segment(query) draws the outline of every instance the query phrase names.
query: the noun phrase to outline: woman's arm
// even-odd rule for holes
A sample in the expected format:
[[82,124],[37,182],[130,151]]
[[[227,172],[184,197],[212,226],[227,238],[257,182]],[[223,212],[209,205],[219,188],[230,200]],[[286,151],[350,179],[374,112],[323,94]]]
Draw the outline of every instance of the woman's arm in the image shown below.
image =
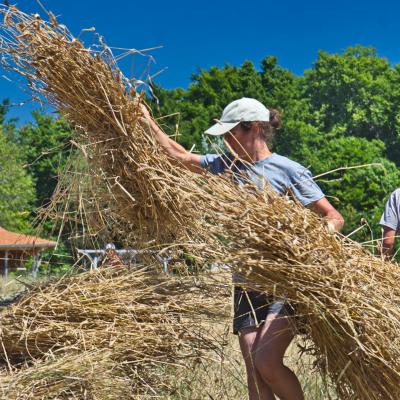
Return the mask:
[[195,154],[188,151],[182,146],[167,136],[161,129],[153,119],[150,114],[147,108],[142,104],[140,105],[143,117],[142,120],[143,125],[149,128],[158,142],[163,148],[170,158],[184,165],[189,169],[195,172],[199,172],[203,171],[200,161],[202,156]]
[[400,221],[399,208],[399,189],[392,192],[387,201],[382,215],[379,223],[384,229],[383,235],[382,246],[381,251],[384,256],[391,257],[393,254],[395,241],[396,239],[396,234],[399,228]]
[[382,243],[382,254],[389,257],[393,254],[393,250],[396,237],[396,230],[386,226],[384,226],[383,240]]
[[342,216],[329,202],[326,197],[321,198],[313,203],[308,207],[318,214],[326,219],[328,226],[328,230],[333,231],[340,232],[344,225],[344,220]]

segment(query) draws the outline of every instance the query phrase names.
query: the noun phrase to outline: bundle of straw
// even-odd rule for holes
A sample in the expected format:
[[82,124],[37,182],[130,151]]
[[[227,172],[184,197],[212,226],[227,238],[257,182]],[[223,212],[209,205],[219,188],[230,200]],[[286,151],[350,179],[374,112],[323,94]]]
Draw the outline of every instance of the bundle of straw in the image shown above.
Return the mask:
[[110,348],[119,343],[131,343],[132,348],[127,350],[127,357],[131,363],[142,363],[144,357],[154,361],[172,358],[176,360],[190,355],[195,356],[196,344],[202,347],[213,347],[202,336],[202,323],[207,321],[207,314],[222,317],[227,313],[223,308],[215,311],[216,301],[201,293],[202,289],[196,287],[193,278],[185,281],[178,279],[166,278],[145,268],[131,271],[121,267],[117,271],[113,268],[106,268],[94,273],[85,273],[72,276],[36,289],[12,306],[4,310],[1,316],[0,339],[4,351],[2,355],[5,360],[14,364],[32,357],[36,358],[50,351],[55,354],[75,350],[90,350],[98,348]]
[[[398,266],[372,256],[356,243],[329,234],[318,217],[289,198],[280,197],[267,187],[262,193],[234,186],[229,179],[194,174],[182,167],[173,165],[138,121],[140,110],[135,92],[119,71],[106,48],[99,52],[90,51],[54,21],[49,23],[11,8],[5,11],[2,46],[3,64],[27,77],[33,90],[46,98],[80,130],[76,139],[86,158],[87,177],[101,183],[97,198],[79,202],[90,208],[92,218],[104,224],[104,230],[110,229],[109,222],[120,235],[143,245],[151,241],[154,245],[185,244],[193,254],[204,259],[230,263],[233,269],[250,278],[258,288],[291,300],[300,314],[307,318],[308,335],[313,341],[319,361],[318,365],[336,388],[340,399],[396,399],[400,397],[400,306],[400,289],[396,284],[400,274]],[[59,191],[67,197],[69,190],[65,187]],[[135,236],[130,235],[134,226]]]
[[[129,80],[125,79],[113,61],[111,50],[105,47],[90,51],[71,35],[64,26],[59,26],[54,18],[49,25],[36,16],[26,15],[12,7],[5,9],[1,50],[11,69],[25,76],[29,82],[30,89],[37,93],[45,93],[52,105],[83,131],[98,132],[92,136],[84,136],[83,140],[76,139],[90,160],[89,172],[93,180],[93,170],[97,172],[99,180],[107,182],[100,210],[110,208],[109,218],[119,218],[121,214],[129,216],[140,230],[141,238],[166,242],[175,240],[181,229],[182,234],[193,217],[193,213],[181,214],[181,203],[187,200],[183,194],[169,191],[163,182],[175,179],[181,181],[181,171],[176,171],[167,160],[166,156],[154,145],[154,140],[148,135],[132,135],[131,128],[136,126],[139,116],[138,103],[131,100],[135,92]],[[119,210],[115,215],[112,204],[118,204]],[[123,160],[120,155],[121,150],[129,156]],[[138,150],[143,148],[151,149],[151,154]],[[111,161],[104,165],[102,157],[106,157]],[[136,174],[135,182],[131,182],[131,174]],[[99,183],[99,188],[103,188],[104,184]],[[93,145],[97,150],[93,153]]]
[[78,354],[69,354],[58,357],[52,356],[45,360],[35,361],[33,365],[25,366],[21,369],[12,373],[2,372],[0,382],[0,388],[1,398],[11,400],[46,399],[84,399],[113,400],[138,398],[131,386],[131,381],[122,373],[121,368],[113,362],[109,351],[99,350],[97,351],[88,351]]
[[[111,377],[117,382],[129,381],[129,388],[133,394],[150,388],[155,393],[166,385],[165,380],[156,373],[163,375],[162,368],[187,364],[188,360],[208,356],[210,350],[215,351],[221,348],[221,343],[210,330],[216,321],[224,320],[229,313],[229,302],[218,286],[197,280],[192,277],[174,278],[161,275],[149,266],[131,270],[116,260],[108,262],[98,271],[69,276],[33,289],[15,304],[1,312],[0,341],[0,354],[3,362],[11,373],[25,363],[30,363],[23,370],[0,379],[0,386],[5,391],[18,391],[22,388],[30,393],[30,386],[46,388],[81,391],[91,385],[107,392],[104,386]],[[31,360],[39,360],[37,364],[30,366]]]

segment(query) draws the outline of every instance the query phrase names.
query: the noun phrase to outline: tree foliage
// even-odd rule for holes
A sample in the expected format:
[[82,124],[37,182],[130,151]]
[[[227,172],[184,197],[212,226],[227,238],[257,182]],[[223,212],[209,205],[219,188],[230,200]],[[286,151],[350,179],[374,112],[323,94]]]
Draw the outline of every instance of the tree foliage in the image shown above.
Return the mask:
[[[348,136],[336,138],[326,142],[325,145],[310,154],[309,159],[316,175],[330,171],[334,171],[321,177],[319,183],[327,195],[331,197],[332,202],[342,213],[347,224],[346,233],[350,232],[365,223],[365,229],[358,232],[355,238],[368,241],[371,231],[375,236],[381,234],[378,224],[386,198],[391,191],[400,184],[400,172],[395,164],[385,157],[385,146],[383,142],[377,139],[370,141],[364,138]],[[350,169],[354,166],[359,166],[358,168]],[[340,171],[335,171],[339,167]]]
[[292,73],[278,66],[276,58],[267,56],[262,62],[262,71],[258,72],[252,62],[246,60],[241,67],[226,65],[222,68],[212,67],[208,70],[202,70],[192,76],[192,83],[187,90],[182,89],[166,90],[157,86],[153,88],[158,112],[157,116],[168,116],[161,120],[161,124],[169,134],[179,131],[178,141],[189,148],[195,143],[197,150],[202,151],[207,148],[203,135],[204,130],[212,123],[214,119],[219,117],[224,107],[230,102],[241,97],[254,97],[266,104],[271,104],[272,107],[278,106],[278,102],[282,100],[283,105],[289,104],[296,96],[298,89],[297,81]]
[[36,207],[45,206],[49,201],[58,181],[58,177],[70,155],[70,149],[71,129],[63,118],[57,118],[37,112],[33,112],[34,122],[25,125],[20,128],[17,133],[17,142],[24,151],[29,170],[34,180],[36,188]]
[[346,51],[342,55],[320,52],[319,57],[313,68],[305,73],[304,94],[315,115],[315,123],[321,131],[340,136],[355,136],[370,139],[381,139],[386,145],[386,156],[396,163],[400,164],[400,69],[398,65],[393,69],[387,60],[379,57],[374,49],[357,46]]
[[9,141],[5,135],[0,130],[0,226],[6,229],[18,231],[27,231],[30,227],[30,215],[35,198],[35,189],[32,177],[27,172],[23,165],[23,154],[20,147]]

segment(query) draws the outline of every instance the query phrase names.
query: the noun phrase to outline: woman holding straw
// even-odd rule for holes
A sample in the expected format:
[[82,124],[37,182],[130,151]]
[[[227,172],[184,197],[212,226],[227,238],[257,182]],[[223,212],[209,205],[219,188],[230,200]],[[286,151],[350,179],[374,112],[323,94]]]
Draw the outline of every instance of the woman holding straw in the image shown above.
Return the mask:
[[[224,110],[220,120],[204,133],[218,137],[223,135],[225,143],[229,149],[227,153],[200,155],[191,153],[167,136],[154,121],[146,108],[142,106],[144,120],[149,126],[158,141],[170,157],[196,172],[207,170],[214,174],[231,173],[232,179],[239,185],[251,182],[261,189],[266,183],[282,195],[292,195],[305,206],[314,211],[324,218],[330,231],[340,231],[344,223],[342,216],[328,201],[319,187],[313,180],[310,171],[299,164],[287,158],[271,152],[269,145],[276,129],[280,127],[280,117],[278,112],[267,108],[257,100],[249,98],[242,98],[229,104]],[[265,400],[275,399],[277,395],[282,400],[300,400],[304,398],[300,384],[295,374],[283,364],[284,355],[294,336],[294,330],[291,318],[295,312],[287,302],[277,300],[267,294],[245,289],[252,286],[250,282],[246,282],[238,276],[234,275],[234,311],[233,332],[239,336],[240,347],[246,366],[249,396],[250,400],[260,399]]]

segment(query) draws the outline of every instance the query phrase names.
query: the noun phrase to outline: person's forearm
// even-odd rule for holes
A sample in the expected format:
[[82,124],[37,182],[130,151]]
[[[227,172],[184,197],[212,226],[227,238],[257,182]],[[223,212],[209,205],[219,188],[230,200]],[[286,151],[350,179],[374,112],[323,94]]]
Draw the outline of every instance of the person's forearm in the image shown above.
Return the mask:
[[173,140],[169,138],[153,120],[145,120],[151,130],[158,143],[162,146],[171,157],[180,159],[183,156],[188,153],[186,149],[182,146]]
[[393,254],[394,242],[395,241],[391,241],[383,240],[382,245],[382,254],[389,257]]
[[188,151],[181,145],[170,138],[165,133],[152,118],[149,112],[146,107],[142,103],[141,108],[143,116],[140,120],[144,127],[150,130],[152,134],[157,141],[162,147],[171,160],[184,165],[189,169],[194,172],[199,173],[204,171],[201,167],[200,156],[192,153]]
[[390,257],[393,253],[394,246],[396,237],[396,232],[395,230],[388,227],[384,227],[384,231],[382,243],[382,254],[385,256]]

